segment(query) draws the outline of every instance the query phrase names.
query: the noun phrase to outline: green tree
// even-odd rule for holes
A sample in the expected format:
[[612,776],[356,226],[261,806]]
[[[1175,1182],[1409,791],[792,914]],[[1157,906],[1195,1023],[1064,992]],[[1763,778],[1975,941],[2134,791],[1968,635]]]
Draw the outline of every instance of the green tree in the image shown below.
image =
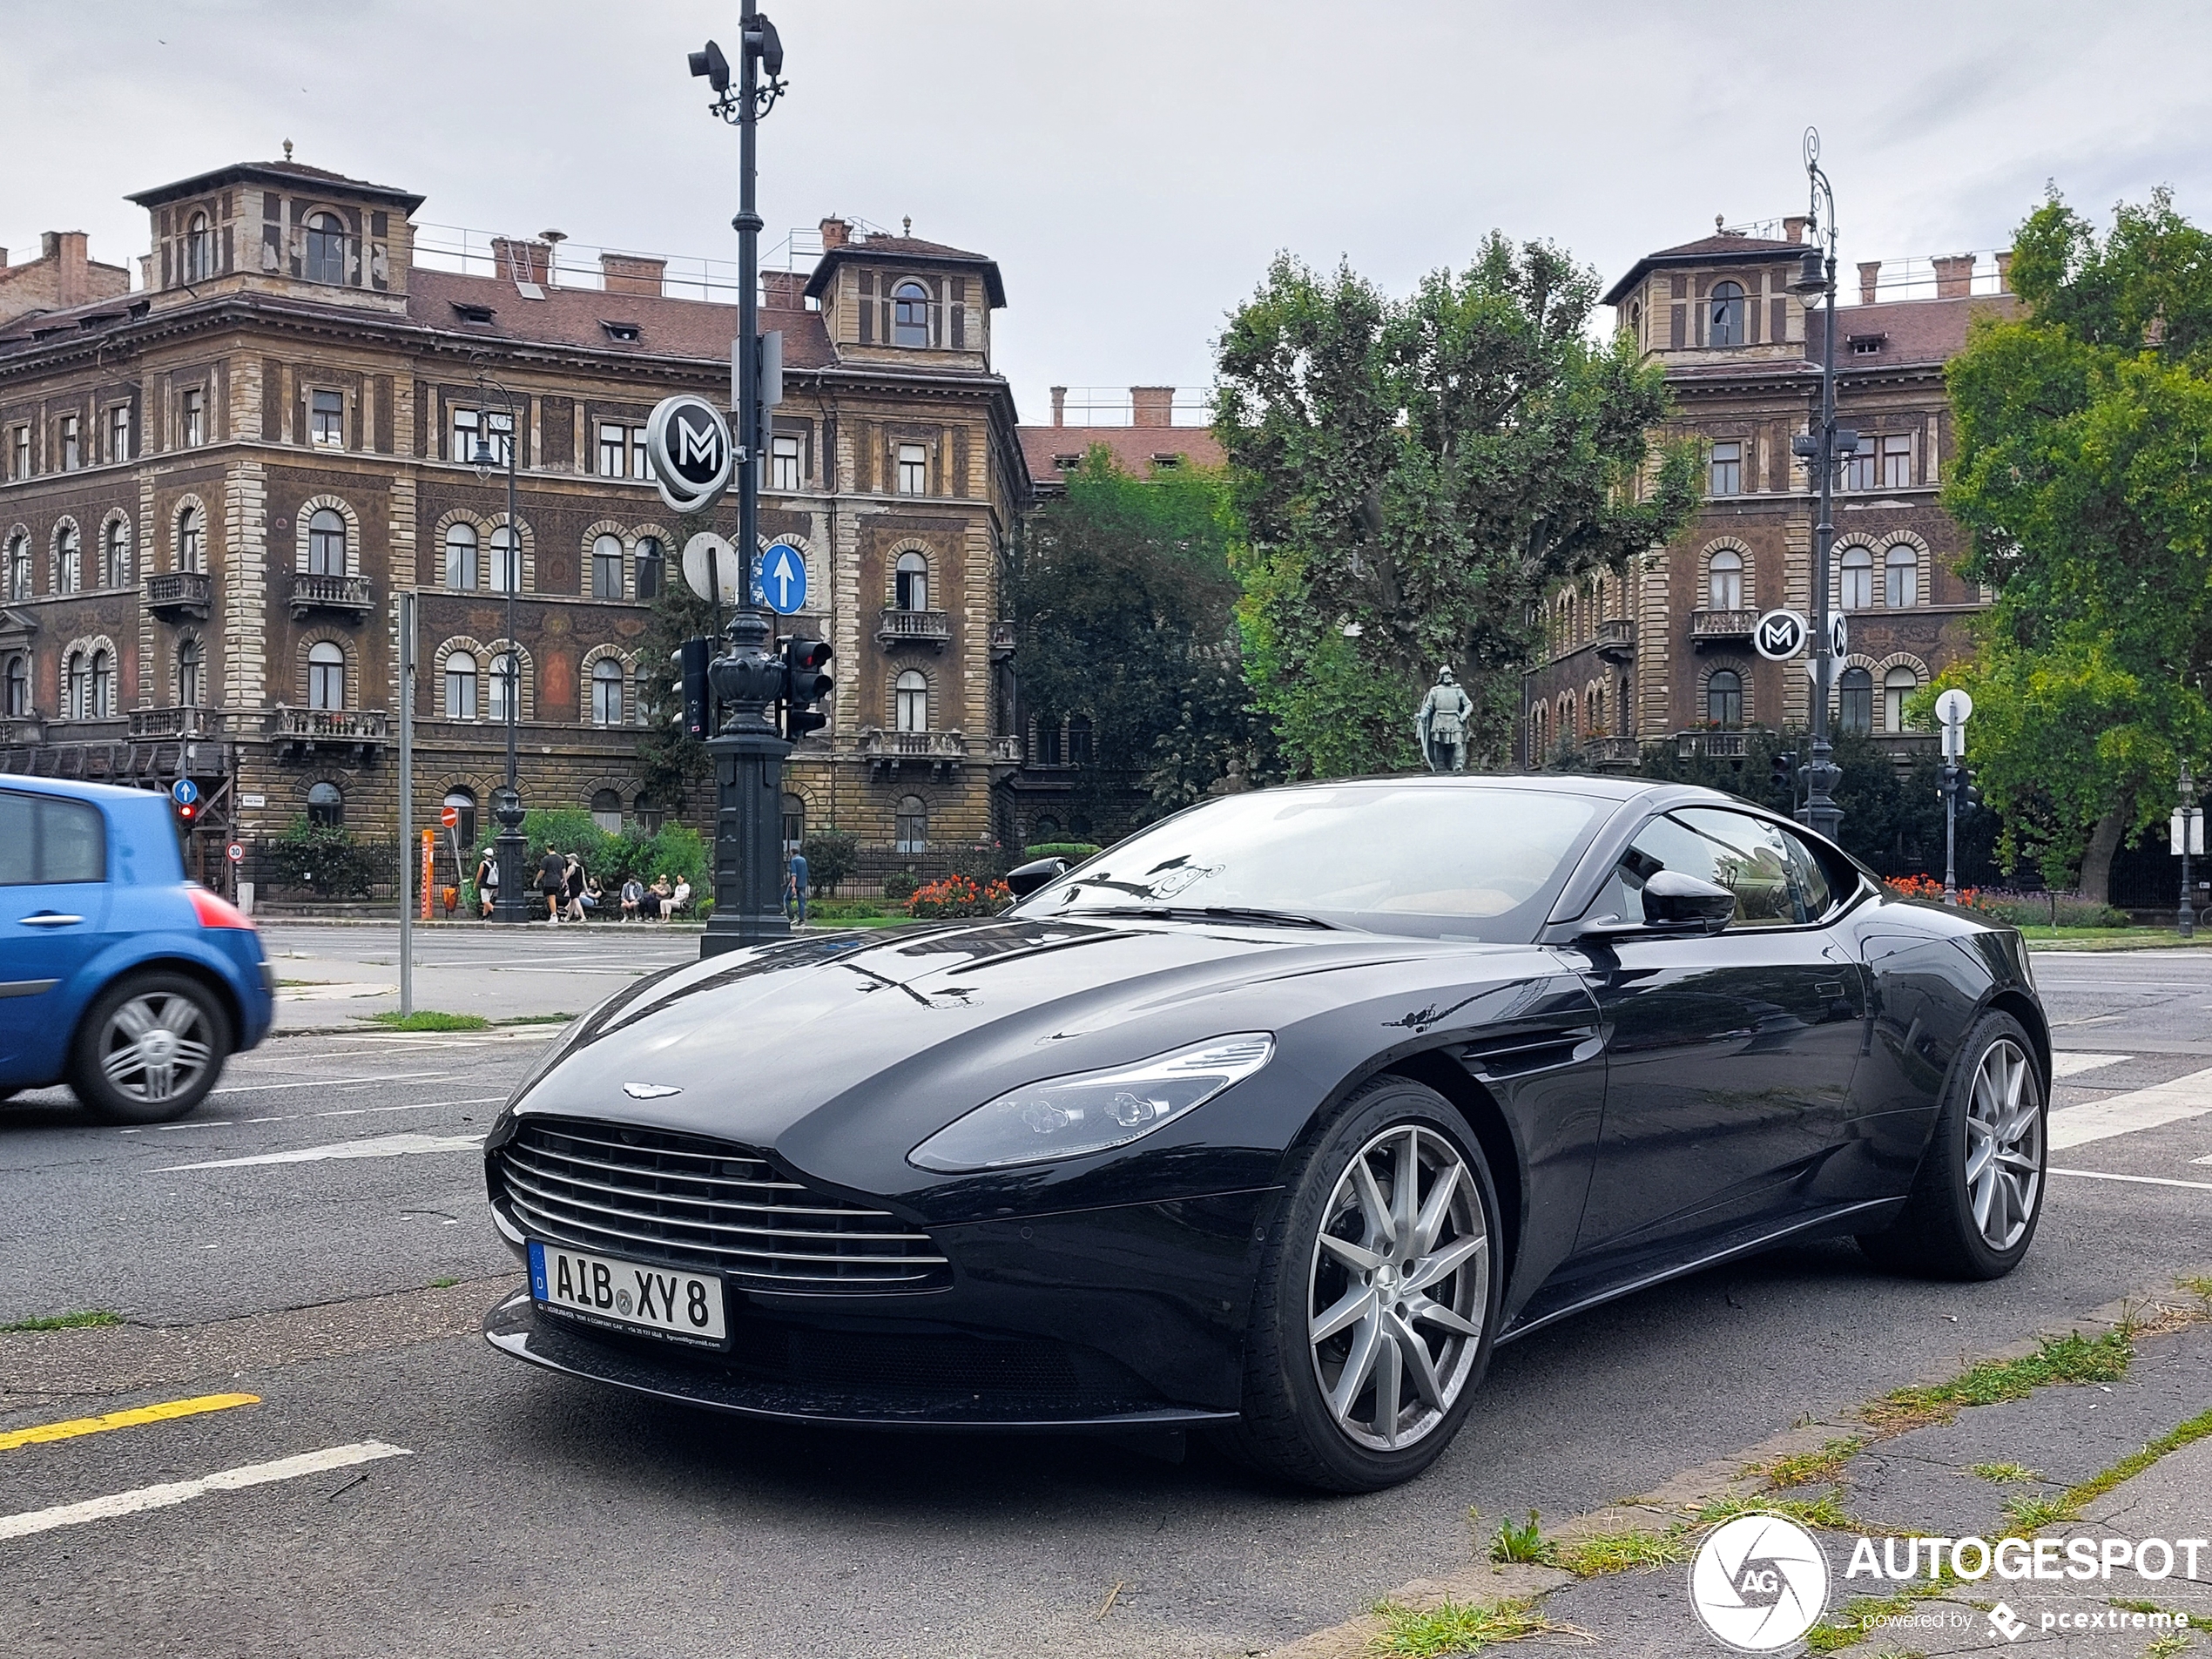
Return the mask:
[[1215,428],[1227,449],[1248,544],[1238,556],[1246,672],[1297,771],[1323,776],[1418,765],[1413,715],[1440,665],[1453,665],[1476,706],[1469,763],[1499,765],[1509,755],[1522,671],[1537,639],[1533,606],[1558,579],[1602,566],[1615,568],[1672,536],[1696,504],[1696,449],[1686,442],[1655,452],[1646,435],[1669,407],[1662,371],[1642,366],[1625,335],[1599,345],[1588,329],[1599,290],[1595,275],[1548,243],[1516,246],[1494,233],[1464,275],[1434,272],[1408,300],[1394,300],[1345,266],[1328,279],[1279,256],[1254,297],[1232,316],[1219,347]]
[[855,833],[841,830],[833,822],[805,835],[800,849],[807,862],[810,887],[816,892],[827,894],[852,876],[859,864],[859,840]]
[[642,728],[636,749],[643,794],[659,810],[672,816],[681,814],[711,776],[711,759],[701,739],[688,735],[678,722],[682,705],[675,654],[687,638],[712,636],[714,606],[691,591],[680,571],[680,550],[693,535],[713,528],[711,512],[679,517],[662,581],[638,648],[637,702]]
[[1959,438],[1944,504],[1973,534],[1964,574],[1997,590],[1997,604],[1979,624],[1978,653],[1942,677],[1975,697],[1969,746],[1987,795],[2004,817],[2006,863],[2030,855],[2054,880],[2074,873],[2088,897],[2107,899],[2112,855],[2127,838],[2166,816],[2181,756],[2202,759],[2212,728],[2204,682],[2212,641],[2212,237],[2180,217],[2162,189],[2143,206],[2121,206],[2105,236],[2054,193],[2020,226],[2011,271],[2026,314],[2010,321],[1983,320],[1947,372]]

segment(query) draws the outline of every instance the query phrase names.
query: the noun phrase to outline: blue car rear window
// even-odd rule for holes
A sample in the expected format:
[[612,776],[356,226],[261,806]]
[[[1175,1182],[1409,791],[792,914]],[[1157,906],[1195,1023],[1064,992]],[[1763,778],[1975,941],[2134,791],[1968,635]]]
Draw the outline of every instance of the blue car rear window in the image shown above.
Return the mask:
[[0,886],[100,881],[105,875],[104,819],[98,807],[83,802],[0,791]]

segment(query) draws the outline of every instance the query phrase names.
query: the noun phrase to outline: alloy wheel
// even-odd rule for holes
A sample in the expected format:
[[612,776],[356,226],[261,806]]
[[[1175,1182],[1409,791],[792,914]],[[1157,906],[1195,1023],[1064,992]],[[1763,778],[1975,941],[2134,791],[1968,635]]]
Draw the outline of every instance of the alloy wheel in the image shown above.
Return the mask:
[[2043,1170],[2044,1139],[2040,1096],[2032,1063],[2011,1039],[2000,1036],[1985,1051],[1977,1066],[1966,1106],[1965,1179],[1974,1223],[1989,1248],[2000,1253],[2009,1250],[2021,1238],[2035,1215]]
[[1325,1404],[1340,1433],[1360,1447],[1398,1452],[1424,1439],[1441,1424],[1465,1387],[1478,1353],[1489,1299],[1490,1228],[1474,1177],[1458,1149],[1433,1129],[1399,1123],[1379,1133],[1351,1160],[1326,1204],[1309,1270],[1309,1344]]
[[107,1082],[129,1101],[153,1103],[172,1100],[193,1088],[211,1062],[214,1037],[206,1011],[188,995],[157,989],[132,997],[115,1008],[102,1034],[97,1057]]

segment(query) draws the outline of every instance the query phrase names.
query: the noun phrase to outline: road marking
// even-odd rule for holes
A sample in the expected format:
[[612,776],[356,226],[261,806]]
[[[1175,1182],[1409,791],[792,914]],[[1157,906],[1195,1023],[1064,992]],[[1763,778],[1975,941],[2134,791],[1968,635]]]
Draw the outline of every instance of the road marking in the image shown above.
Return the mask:
[[27,1445],[39,1444],[258,1403],[260,1398],[248,1393],[222,1393],[167,1401],[155,1405],[0,1433],[0,1452]]
[[418,1132],[404,1132],[388,1136],[279,1152],[162,1167],[152,1171],[158,1173],[189,1170],[255,1166],[332,1160],[365,1159],[427,1153],[441,1153],[480,1150],[483,1138],[482,1134],[447,1136],[432,1136]]
[[350,1116],[435,1109],[464,1104],[480,1104],[505,1101],[506,1096],[501,1096],[358,1109],[338,1109],[312,1113],[260,1116],[238,1121],[249,1124],[311,1120]]
[[260,1085],[246,1085],[209,1091],[212,1096],[308,1088],[331,1088],[401,1081],[410,1081],[437,1077],[443,1074],[435,1071],[417,1074],[396,1074],[369,1077],[321,1079]]
[[2074,1020],[2055,1022],[2054,1028],[2060,1028],[2119,1020],[2126,1016],[2117,1012]]
[[73,1503],[0,1517],[0,1541],[180,1504],[211,1492],[231,1491],[321,1473],[387,1458],[412,1455],[410,1449],[372,1440],[226,1470],[195,1480],[151,1486]]
[[2053,1055],[2053,1068],[2054,1078],[2064,1078],[2086,1071],[2130,1059],[2132,1055],[2073,1051],[2060,1051]]
[[2212,1191],[2212,1183],[2186,1181],[2169,1178],[2052,1167],[2047,1168],[2047,1173],[2096,1179],[2163,1185]]
[[2049,1115],[2048,1143],[2054,1150],[2212,1114],[2212,1069],[2195,1072],[2159,1085],[2122,1092],[2101,1100],[2055,1110]]

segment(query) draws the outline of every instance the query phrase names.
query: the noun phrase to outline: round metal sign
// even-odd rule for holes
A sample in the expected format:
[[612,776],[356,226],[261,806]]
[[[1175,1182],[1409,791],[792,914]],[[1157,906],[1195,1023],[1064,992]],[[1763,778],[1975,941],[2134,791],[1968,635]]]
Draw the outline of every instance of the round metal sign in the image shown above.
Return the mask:
[[686,393],[662,400],[651,411],[646,428],[647,458],[660,496],[671,510],[681,513],[702,510],[718,498],[730,483],[737,457],[725,415],[705,398]]
[[720,603],[733,608],[744,603],[745,577],[743,563],[732,542],[712,532],[701,532],[690,538],[683,550],[681,562],[685,583],[700,599],[714,600],[718,585]]
[[228,860],[233,863],[242,862],[245,853],[245,850],[241,843],[232,842],[226,847],[226,855]]
[[189,806],[198,799],[199,792],[195,783],[189,779],[179,779],[172,786],[170,792],[174,802],[180,806]]
[[459,813],[456,807],[448,806],[442,808],[441,821],[442,826],[452,828],[457,826],[459,820]]
[[1757,618],[1753,628],[1753,644],[1759,655],[1770,660],[1785,661],[1803,654],[1808,640],[1809,631],[1804,617],[1792,610],[1778,609],[1765,612]]
[[808,596],[808,582],[804,554],[788,543],[776,542],[763,550],[763,563],[753,584],[754,603],[764,604],[780,615],[794,615],[805,608]]
[[1831,611],[1829,620],[1830,655],[1841,658],[1848,654],[1848,628],[1845,616],[1840,611]]
[[1964,725],[1970,718],[1974,705],[1970,695],[1963,690],[1954,688],[1944,691],[1936,700],[1935,708],[1940,723],[1948,726]]

